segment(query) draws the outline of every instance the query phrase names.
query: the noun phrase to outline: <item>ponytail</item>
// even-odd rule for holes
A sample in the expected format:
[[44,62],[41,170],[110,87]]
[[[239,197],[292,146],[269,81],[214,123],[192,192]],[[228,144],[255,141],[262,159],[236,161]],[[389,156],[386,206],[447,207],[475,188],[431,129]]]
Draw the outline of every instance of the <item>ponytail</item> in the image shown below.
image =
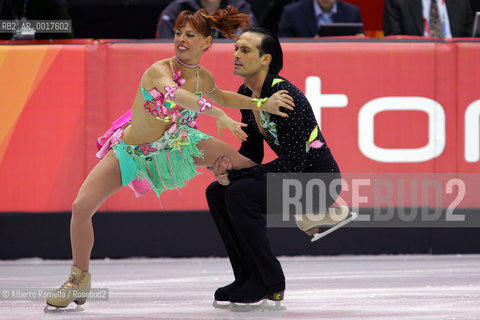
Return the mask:
[[202,8],[195,12],[187,10],[181,12],[176,20],[175,26],[175,30],[181,29],[188,23],[197,31],[205,37],[210,36],[214,29],[218,30],[223,36],[229,39],[239,39],[236,33],[239,29],[244,30],[250,26],[250,19],[248,15],[243,13],[239,13],[237,8],[230,5],[225,9],[218,9],[211,15],[207,15],[206,10]]
[[236,33],[239,29],[244,30],[250,26],[250,19],[248,15],[244,13],[238,13],[238,9],[230,5],[225,9],[217,9],[212,16],[208,16],[205,9],[201,9],[197,12],[208,21],[212,29],[218,30],[225,38],[232,39],[238,39],[238,35]]

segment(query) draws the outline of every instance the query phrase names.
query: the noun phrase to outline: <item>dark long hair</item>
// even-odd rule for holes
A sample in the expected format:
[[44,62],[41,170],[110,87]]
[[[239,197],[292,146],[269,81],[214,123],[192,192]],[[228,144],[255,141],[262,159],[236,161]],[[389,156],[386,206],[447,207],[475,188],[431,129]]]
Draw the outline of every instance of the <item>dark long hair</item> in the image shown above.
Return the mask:
[[249,32],[261,34],[263,37],[260,45],[259,52],[260,56],[263,56],[265,54],[269,54],[273,57],[269,66],[269,73],[276,75],[280,72],[283,67],[283,53],[278,36],[272,31],[268,29],[259,27],[253,27],[244,31]]
[[250,26],[250,19],[248,15],[243,13],[239,13],[237,8],[230,5],[225,9],[217,9],[213,15],[208,15],[205,9],[200,9],[195,12],[187,10],[181,12],[177,18],[175,24],[174,29],[177,30],[181,29],[188,23],[199,33],[206,37],[211,35],[212,31],[215,29],[219,31],[223,36],[229,39],[239,39],[235,32],[240,29],[244,30]]

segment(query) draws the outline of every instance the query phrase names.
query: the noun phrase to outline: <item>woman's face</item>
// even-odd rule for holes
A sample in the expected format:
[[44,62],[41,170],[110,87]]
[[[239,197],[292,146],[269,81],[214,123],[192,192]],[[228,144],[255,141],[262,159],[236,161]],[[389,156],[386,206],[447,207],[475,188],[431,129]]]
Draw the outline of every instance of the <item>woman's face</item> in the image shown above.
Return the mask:
[[205,37],[191,27],[191,25],[187,23],[181,30],[175,30],[174,42],[175,52],[178,57],[184,60],[188,60],[198,58],[204,51],[209,45],[209,37]]

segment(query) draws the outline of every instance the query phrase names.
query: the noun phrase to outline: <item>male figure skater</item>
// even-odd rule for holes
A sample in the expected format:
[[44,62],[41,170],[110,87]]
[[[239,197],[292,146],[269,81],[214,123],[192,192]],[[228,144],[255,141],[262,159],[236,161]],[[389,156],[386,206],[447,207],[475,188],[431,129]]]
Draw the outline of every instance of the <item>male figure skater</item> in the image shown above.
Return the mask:
[[[259,165],[244,170],[232,170],[228,157],[219,157],[211,169],[218,181],[210,184],[206,192],[209,208],[226,248],[234,273],[235,281],[227,286],[216,289],[215,300],[243,303],[254,303],[266,298],[276,301],[282,300],[285,288],[285,278],[280,263],[271,251],[266,228],[266,173],[271,172],[329,172],[332,180],[340,177],[339,168],[318,127],[311,106],[303,93],[287,80],[277,75],[283,67],[283,55],[278,37],[266,29],[253,28],[244,32],[236,43],[234,58],[234,74],[243,78],[244,83],[237,91],[257,101],[269,96],[275,92],[283,91],[293,98],[295,106],[293,111],[287,111],[290,117],[282,118],[258,109],[251,111],[242,110],[242,122],[248,124],[243,129],[248,135],[247,140],[242,143],[239,152]],[[278,157],[269,163],[261,164],[264,155],[263,140],[267,142]],[[335,199],[328,195],[323,208],[329,208]]]

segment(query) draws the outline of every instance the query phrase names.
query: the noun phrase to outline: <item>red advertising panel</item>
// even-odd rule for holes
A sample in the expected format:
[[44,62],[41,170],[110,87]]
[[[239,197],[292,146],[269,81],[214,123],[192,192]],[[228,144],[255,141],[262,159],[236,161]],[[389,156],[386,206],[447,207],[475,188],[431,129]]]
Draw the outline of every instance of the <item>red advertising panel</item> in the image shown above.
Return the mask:
[[[479,173],[479,141],[480,89],[478,91],[480,43],[378,42],[353,43],[339,42],[320,42],[316,43],[283,43],[285,63],[281,74],[305,92],[311,103],[327,142],[344,173]],[[97,162],[95,141],[114,120],[130,108],[143,72],[154,62],[174,55],[172,43],[92,43],[83,45],[0,46],[0,116],[2,123],[0,127],[0,211],[68,211],[83,180]],[[160,210],[199,210],[207,208],[204,191],[213,178],[207,170],[199,169],[203,174],[195,178],[182,191],[166,191],[159,202],[153,193],[136,199],[132,191],[124,188],[105,203],[101,210]],[[201,63],[214,74],[217,85],[221,88],[236,91],[242,80],[233,74],[233,43],[218,43],[203,56]],[[216,136],[215,119],[202,115],[198,122],[202,131]],[[236,147],[240,144],[226,131],[222,139]],[[227,113],[238,120],[240,112],[228,109]],[[273,159],[273,153],[268,151],[265,161]]]
[[74,196],[85,175],[85,56],[85,45],[0,46],[0,116],[1,120],[0,133],[0,211],[46,211],[69,210]]

